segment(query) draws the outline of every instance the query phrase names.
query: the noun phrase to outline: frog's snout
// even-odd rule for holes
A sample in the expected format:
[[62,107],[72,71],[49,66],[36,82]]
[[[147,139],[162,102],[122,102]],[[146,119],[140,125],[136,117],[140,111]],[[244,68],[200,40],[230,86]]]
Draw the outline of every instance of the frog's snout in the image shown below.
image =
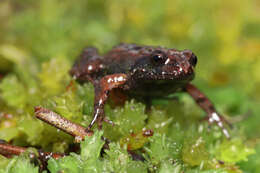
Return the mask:
[[193,53],[192,53],[189,59],[190,64],[194,67],[196,66],[197,62],[197,56]]
[[183,53],[183,54],[188,61],[191,66],[195,67],[197,63],[197,56],[190,50],[185,50],[181,52]]

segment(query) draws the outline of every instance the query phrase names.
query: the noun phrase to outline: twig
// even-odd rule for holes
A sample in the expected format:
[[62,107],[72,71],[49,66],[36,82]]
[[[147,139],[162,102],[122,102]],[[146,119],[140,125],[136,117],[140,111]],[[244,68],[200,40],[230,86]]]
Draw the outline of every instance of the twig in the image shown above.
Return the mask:
[[[13,155],[20,155],[20,154],[25,152],[27,148],[16,146],[11,145],[7,143],[2,143],[1,141],[0,146],[0,154],[5,156],[8,157],[9,157]],[[43,161],[47,161],[50,157],[57,159],[65,156],[65,154],[54,153],[50,152],[46,152],[38,151],[39,157],[39,159]]]
[[7,156],[14,155],[19,155],[27,150],[26,149],[26,148],[15,146],[9,144],[5,144],[1,142],[0,147],[0,154],[9,157]]
[[37,106],[39,107],[35,107],[35,113],[37,118],[59,129],[75,137],[75,141],[78,142],[84,140],[85,136],[90,136],[94,134],[92,132],[88,132],[85,130],[87,129],[82,126],[74,123],[62,117],[56,113],[50,110]]

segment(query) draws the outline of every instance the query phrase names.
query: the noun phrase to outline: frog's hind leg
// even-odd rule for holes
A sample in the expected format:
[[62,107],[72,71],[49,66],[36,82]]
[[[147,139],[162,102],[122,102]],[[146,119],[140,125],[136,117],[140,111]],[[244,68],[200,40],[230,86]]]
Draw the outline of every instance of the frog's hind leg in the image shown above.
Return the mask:
[[189,94],[203,110],[207,113],[207,117],[208,121],[210,124],[214,123],[218,124],[216,125],[221,128],[224,135],[228,138],[230,138],[230,136],[228,130],[224,127],[224,123],[228,123],[224,118],[224,117],[218,114],[214,106],[210,100],[197,88],[193,85],[191,84],[187,84],[185,88],[185,89]]
[[87,131],[90,131],[93,125],[97,122],[98,124],[98,128],[101,129],[102,127],[102,122],[104,121],[112,124],[112,122],[105,118],[104,107],[109,95],[109,92],[113,89],[118,88],[124,84],[126,84],[125,83],[127,79],[127,75],[122,73],[118,73],[120,74],[116,74],[108,75],[100,79],[100,81],[99,81],[94,84],[95,90],[94,109],[94,113],[93,118],[87,129]]
[[98,72],[102,71],[103,67],[102,61],[103,57],[98,54],[98,50],[96,48],[90,47],[86,47],[88,48],[84,48],[78,59],[76,61],[69,73],[74,77],[80,82],[90,81],[92,84],[95,77],[95,74],[100,73]]

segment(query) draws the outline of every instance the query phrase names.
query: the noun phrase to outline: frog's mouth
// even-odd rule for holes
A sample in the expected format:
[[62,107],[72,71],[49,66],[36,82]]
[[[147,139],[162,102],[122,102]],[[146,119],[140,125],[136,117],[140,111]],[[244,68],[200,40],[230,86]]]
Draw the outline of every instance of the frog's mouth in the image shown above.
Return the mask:
[[179,66],[170,67],[172,66],[168,67],[160,68],[156,69],[155,74],[157,75],[150,75],[152,80],[170,80],[183,81],[192,80],[194,77],[195,76],[194,71],[194,67],[191,66],[187,68],[183,68]]
[[156,80],[171,81],[177,81],[175,82],[180,81],[180,82],[183,81],[190,81],[194,79],[195,75],[194,73],[186,74],[177,74],[179,75],[171,74],[167,74],[163,73],[165,74],[157,75],[157,76],[153,78],[154,77],[149,78],[152,80]]
[[135,79],[142,81],[151,82],[149,81],[154,82],[155,80],[166,81],[172,81],[170,82],[177,81],[175,82],[189,81],[193,79],[195,75],[194,72],[194,67],[191,66],[185,70],[178,66],[172,66],[170,67],[164,68],[160,67],[156,68],[151,68],[150,70],[142,69],[134,70],[132,74],[133,75]]
[[176,73],[155,73],[151,72],[147,74],[146,73],[145,77],[138,77],[140,81],[146,82],[153,83],[156,81],[160,83],[168,83],[166,82],[175,83],[181,83],[190,81],[194,79],[195,75],[195,73],[194,72],[190,73],[180,73],[176,75]]

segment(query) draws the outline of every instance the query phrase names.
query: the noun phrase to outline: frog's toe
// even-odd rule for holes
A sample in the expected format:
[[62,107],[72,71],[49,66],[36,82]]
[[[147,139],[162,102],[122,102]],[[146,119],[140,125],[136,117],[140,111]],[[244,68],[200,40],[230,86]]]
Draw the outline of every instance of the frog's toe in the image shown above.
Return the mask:
[[231,127],[231,125],[224,117],[220,115],[215,112],[212,113],[208,116],[207,117],[208,122],[211,126],[211,124],[216,123],[216,125],[220,128],[221,128],[223,134],[229,139],[230,137],[230,135],[228,131],[225,127],[225,123],[226,124]]
[[102,120],[105,122],[113,126],[115,126],[115,123],[111,120],[107,119],[107,117],[106,117]]
[[113,126],[116,124],[112,123],[114,122],[110,120],[106,117],[100,117],[102,118],[98,119],[97,123],[98,125],[98,129],[101,130],[102,128],[103,122],[105,122]]

